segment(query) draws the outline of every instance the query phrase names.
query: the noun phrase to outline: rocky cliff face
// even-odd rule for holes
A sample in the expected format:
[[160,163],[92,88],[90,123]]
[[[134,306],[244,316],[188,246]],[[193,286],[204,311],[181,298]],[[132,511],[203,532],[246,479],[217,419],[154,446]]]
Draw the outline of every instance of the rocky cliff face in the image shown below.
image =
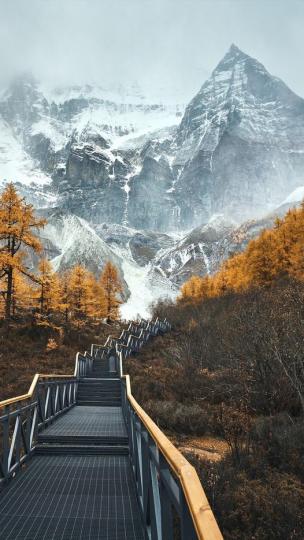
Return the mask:
[[98,273],[107,259],[113,260],[126,280],[125,294],[138,305],[166,292],[174,296],[181,283],[195,273],[201,275],[215,271],[223,259],[239,249],[264,226],[272,224],[272,218],[263,218],[281,203],[294,190],[303,185],[304,157],[304,100],[296,95],[279,79],[269,74],[259,62],[232,46],[186,109],[181,106],[149,102],[138,89],[107,89],[89,86],[50,90],[44,88],[29,76],[19,78],[0,95],[0,186],[7,181],[15,181],[20,191],[28,200],[48,214],[50,225],[46,228],[44,241],[56,268],[65,268],[79,261]]
[[177,134],[177,145],[179,149],[173,165],[182,169],[175,186],[177,198],[180,202],[181,225],[187,227],[203,222],[214,213],[220,212],[241,222],[249,218],[260,216],[268,209],[278,204],[289,192],[302,183],[304,164],[304,100],[295,95],[282,81],[270,75],[261,64],[241,51],[233,45],[187,108]]
[[259,62],[232,46],[186,109],[180,122],[180,106],[148,103],[138,90],[124,95],[90,87],[75,87],[51,93],[47,92],[29,77],[17,80],[0,100],[1,135],[0,140],[0,158],[5,176],[14,172],[14,161],[18,163],[16,179],[25,182],[33,181],[44,186],[40,191],[41,205],[48,206],[51,197],[56,197],[58,205],[96,224],[107,222],[127,225],[139,229],[147,229],[164,232],[188,229],[208,222],[212,215],[219,213],[238,222],[258,217],[274,207],[302,182],[304,163],[304,100],[294,94],[282,81],[271,75]]

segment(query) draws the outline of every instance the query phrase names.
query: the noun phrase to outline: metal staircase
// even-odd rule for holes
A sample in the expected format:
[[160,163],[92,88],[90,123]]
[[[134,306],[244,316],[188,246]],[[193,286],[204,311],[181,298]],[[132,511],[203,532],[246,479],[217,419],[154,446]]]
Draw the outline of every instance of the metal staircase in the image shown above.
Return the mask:
[[144,344],[155,335],[166,332],[170,327],[169,322],[156,320],[131,323],[118,339],[109,337],[104,346],[93,344],[90,353],[77,354],[74,376],[36,375],[28,394],[0,403],[0,419],[2,448],[0,466],[0,540],[52,540],[175,540],[221,540],[222,537],[195,471],[147,415],[132,396],[129,376],[123,374],[123,359],[139,351]]
[[85,379],[81,379],[78,386],[77,399],[77,405],[97,406],[120,407],[121,405],[121,382],[119,378],[87,378]]

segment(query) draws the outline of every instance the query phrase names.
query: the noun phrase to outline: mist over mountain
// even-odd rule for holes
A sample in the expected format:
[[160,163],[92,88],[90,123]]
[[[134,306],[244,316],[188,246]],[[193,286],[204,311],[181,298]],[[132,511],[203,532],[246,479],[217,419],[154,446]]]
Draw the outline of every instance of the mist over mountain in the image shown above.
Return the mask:
[[[7,181],[17,182],[20,190],[36,207],[45,208],[51,225],[73,229],[73,219],[77,216],[77,246],[62,240],[62,245],[56,244],[56,264],[67,266],[79,256],[96,270],[96,259],[113,258],[128,283],[136,271],[149,300],[164,293],[176,294],[177,286],[193,272],[201,274],[215,270],[220,262],[233,250],[231,236],[245,221],[262,220],[303,184],[304,156],[304,100],[292,92],[284,82],[268,73],[262,64],[233,45],[188,105],[166,98],[153,101],[137,85],[83,86],[48,88],[30,75],[19,76],[2,93],[0,99],[0,180],[2,185]],[[92,240],[94,263],[84,254]],[[132,298],[132,283],[126,289]]]

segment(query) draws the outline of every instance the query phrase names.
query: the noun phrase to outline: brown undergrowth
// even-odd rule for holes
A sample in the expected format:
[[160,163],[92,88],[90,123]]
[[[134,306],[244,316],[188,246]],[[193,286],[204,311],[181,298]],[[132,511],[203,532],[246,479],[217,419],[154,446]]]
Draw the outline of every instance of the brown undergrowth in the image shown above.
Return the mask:
[[251,290],[241,294],[233,293],[199,302],[179,304],[164,303],[156,307],[155,313],[162,318],[166,316],[174,326],[171,332],[150,342],[144,350],[126,362],[125,371],[130,373],[134,396],[157,423],[195,466],[226,540],[303,540],[304,520],[304,418],[303,410],[304,382],[304,283],[285,280],[268,288]]
[[67,328],[55,325],[39,326],[28,321],[21,322],[16,323],[12,322],[9,331],[4,326],[0,327],[0,401],[27,392],[35,373],[73,374],[75,365],[75,356],[78,351],[82,352],[86,350],[90,351],[91,343],[104,343],[108,335],[118,335],[122,329],[119,323],[109,325],[100,323],[94,326],[91,324],[85,325],[79,330],[71,326]]

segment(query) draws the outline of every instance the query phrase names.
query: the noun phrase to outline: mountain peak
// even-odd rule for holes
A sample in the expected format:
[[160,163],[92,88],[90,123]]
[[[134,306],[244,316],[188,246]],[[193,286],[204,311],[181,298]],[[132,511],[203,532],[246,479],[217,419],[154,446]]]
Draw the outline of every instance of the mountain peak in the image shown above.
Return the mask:
[[253,60],[251,61],[255,62],[255,60],[244,52],[233,43],[230,47],[229,49],[217,66],[215,70],[222,69],[226,69],[227,66],[233,65],[240,61],[249,60]]
[[237,54],[242,53],[243,53],[239,47],[238,47],[233,43],[232,43],[229,49],[229,53]]

